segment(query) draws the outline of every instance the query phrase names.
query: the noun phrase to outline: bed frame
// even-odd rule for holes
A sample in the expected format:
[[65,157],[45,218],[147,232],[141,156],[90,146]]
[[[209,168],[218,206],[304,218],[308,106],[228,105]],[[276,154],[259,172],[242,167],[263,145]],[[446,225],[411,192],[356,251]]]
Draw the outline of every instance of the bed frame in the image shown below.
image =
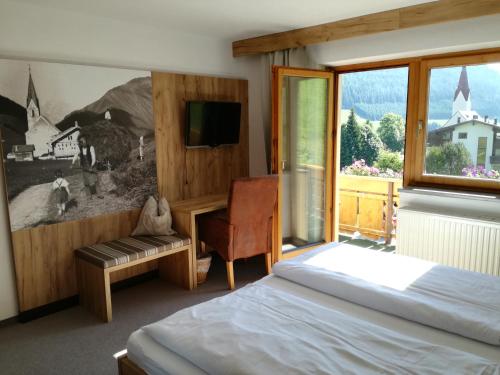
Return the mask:
[[126,354],[125,354],[117,358],[118,362],[118,374],[121,375],[147,375],[147,373],[141,368],[137,365],[131,360],[130,360]]

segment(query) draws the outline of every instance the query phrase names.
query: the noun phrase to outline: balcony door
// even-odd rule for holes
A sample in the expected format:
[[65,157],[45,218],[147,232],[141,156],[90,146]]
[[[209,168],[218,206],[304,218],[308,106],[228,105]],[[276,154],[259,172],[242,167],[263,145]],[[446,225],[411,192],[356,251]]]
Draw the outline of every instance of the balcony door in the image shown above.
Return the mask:
[[273,172],[280,176],[279,198],[275,218],[274,261],[295,255],[332,240],[332,177],[333,149],[332,134],[333,112],[333,72],[279,67],[273,67],[273,135],[272,162]]

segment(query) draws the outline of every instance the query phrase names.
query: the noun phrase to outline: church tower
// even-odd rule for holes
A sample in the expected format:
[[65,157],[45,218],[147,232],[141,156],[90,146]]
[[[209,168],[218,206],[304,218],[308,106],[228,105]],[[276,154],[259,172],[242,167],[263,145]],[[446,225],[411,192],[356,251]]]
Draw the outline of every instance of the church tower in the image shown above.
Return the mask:
[[465,66],[463,66],[462,69],[459,80],[458,85],[455,92],[453,105],[452,110],[452,116],[456,114],[459,111],[472,111],[471,95],[469,86],[468,79],[467,71]]
[[33,80],[31,74],[31,70],[29,67],[29,77],[28,92],[26,105],[27,113],[28,129],[32,128],[34,124],[36,124],[40,118],[40,110],[39,101],[36,92]]

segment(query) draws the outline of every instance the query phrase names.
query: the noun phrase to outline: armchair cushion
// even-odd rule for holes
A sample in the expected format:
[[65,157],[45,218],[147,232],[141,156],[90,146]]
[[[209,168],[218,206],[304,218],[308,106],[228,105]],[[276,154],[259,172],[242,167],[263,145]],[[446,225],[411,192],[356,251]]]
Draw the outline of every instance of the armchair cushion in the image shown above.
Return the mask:
[[234,259],[233,248],[233,235],[234,227],[228,222],[226,210],[222,210],[211,213],[198,216],[198,236],[200,240],[204,242],[209,246],[217,250],[222,257],[227,261],[231,261]]

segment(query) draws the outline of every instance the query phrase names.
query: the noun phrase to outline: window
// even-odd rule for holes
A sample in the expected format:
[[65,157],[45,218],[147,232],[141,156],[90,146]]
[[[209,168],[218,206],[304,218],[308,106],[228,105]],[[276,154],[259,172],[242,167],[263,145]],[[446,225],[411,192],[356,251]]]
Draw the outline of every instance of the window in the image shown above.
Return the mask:
[[478,139],[477,154],[477,160],[476,165],[484,167],[486,164],[487,143],[488,139],[487,137],[479,137]]
[[[365,63],[332,68],[338,75],[339,87],[344,73],[365,72],[379,69],[408,67],[407,104],[407,118],[404,151],[404,167],[403,186],[414,186],[448,188],[500,192],[500,104],[500,47],[488,50],[473,51],[395,60],[376,63]],[[379,100],[370,103],[372,92],[366,92],[361,88],[357,94],[363,97],[363,106],[358,106],[358,115],[370,108],[386,109],[386,103]],[[391,94],[385,102],[394,104],[404,102],[404,97],[396,87],[391,86]]]
[[498,151],[497,131],[500,114],[500,53],[492,52],[484,54],[424,59],[415,65],[420,66],[420,78],[417,93],[414,93],[416,111],[414,121],[417,145],[411,158],[417,161],[408,185],[437,186],[484,190],[500,190],[500,158],[496,156]]

